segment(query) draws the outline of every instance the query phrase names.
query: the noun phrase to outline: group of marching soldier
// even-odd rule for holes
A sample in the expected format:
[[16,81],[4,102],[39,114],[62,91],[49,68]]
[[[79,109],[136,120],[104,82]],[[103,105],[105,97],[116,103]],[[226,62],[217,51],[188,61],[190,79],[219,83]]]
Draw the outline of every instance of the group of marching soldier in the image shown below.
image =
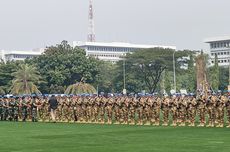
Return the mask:
[[[130,96],[93,96],[57,96],[58,104],[56,111],[56,122],[68,122],[91,123],[121,124],[140,125],[169,126],[167,125],[176,126],[196,126],[197,121],[197,126],[216,127],[224,127],[225,117],[227,115],[227,127],[230,127],[230,101],[228,96],[222,95],[200,95],[196,97],[192,96],[165,96],[161,97],[155,96],[142,96],[138,97]],[[26,96],[22,97],[0,98],[0,119],[3,121],[42,121],[44,122],[51,121],[49,102],[49,97],[44,96]]]

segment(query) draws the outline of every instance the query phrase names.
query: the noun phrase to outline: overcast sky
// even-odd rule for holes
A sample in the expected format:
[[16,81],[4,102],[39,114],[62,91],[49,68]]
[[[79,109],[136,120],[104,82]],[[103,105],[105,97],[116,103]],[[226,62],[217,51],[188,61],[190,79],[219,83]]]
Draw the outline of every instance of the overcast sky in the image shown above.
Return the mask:
[[[202,41],[208,37],[225,36],[230,34],[230,0],[94,0],[95,26],[96,40],[101,41],[110,42],[114,41],[119,42],[126,42],[142,44],[176,45],[178,49],[206,49],[207,46]],[[88,0],[0,0],[0,49],[13,49],[17,50],[38,48],[57,44],[63,40],[74,41],[86,41],[88,26]]]

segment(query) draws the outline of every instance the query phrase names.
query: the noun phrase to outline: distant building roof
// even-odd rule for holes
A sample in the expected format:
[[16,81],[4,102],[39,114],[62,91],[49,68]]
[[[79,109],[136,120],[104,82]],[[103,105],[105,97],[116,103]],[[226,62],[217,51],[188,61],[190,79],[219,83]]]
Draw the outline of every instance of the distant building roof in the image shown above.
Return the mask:
[[26,55],[41,55],[41,52],[25,51],[8,51],[10,52],[5,52],[5,55],[15,54]]
[[172,46],[158,45],[151,45],[135,44],[128,43],[118,42],[108,42],[110,43],[104,42],[87,42],[75,41],[73,42],[74,46],[98,46],[113,47],[132,48],[154,48],[158,47],[165,48],[176,49],[176,46]]
[[230,41],[230,36],[221,36],[223,37],[218,37],[208,38],[203,41],[206,43],[208,43],[222,41]]

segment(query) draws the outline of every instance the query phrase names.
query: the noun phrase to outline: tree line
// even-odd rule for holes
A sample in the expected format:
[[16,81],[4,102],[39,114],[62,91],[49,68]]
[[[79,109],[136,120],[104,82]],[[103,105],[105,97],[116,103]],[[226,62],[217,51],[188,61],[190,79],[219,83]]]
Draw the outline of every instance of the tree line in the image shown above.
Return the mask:
[[[35,93],[50,94],[60,94],[65,93],[69,94],[92,93],[100,92],[109,93],[121,93],[125,86],[127,93],[137,93],[143,91],[151,93],[156,92],[160,92],[164,89],[168,93],[174,86],[173,77],[173,60],[175,61],[176,85],[177,90],[185,89],[189,92],[196,92],[196,81],[195,60],[196,54],[190,50],[176,51],[171,49],[157,48],[146,49],[138,50],[131,54],[127,54],[124,59],[114,64],[109,62],[105,62],[92,57],[87,56],[84,50],[80,48],[70,46],[67,41],[62,41],[61,43],[54,46],[49,46],[42,55],[22,61],[9,61],[0,63],[0,95],[7,94],[31,94]],[[208,78],[213,90],[226,89],[228,82],[228,69],[219,67],[216,59],[215,65],[208,68]]]

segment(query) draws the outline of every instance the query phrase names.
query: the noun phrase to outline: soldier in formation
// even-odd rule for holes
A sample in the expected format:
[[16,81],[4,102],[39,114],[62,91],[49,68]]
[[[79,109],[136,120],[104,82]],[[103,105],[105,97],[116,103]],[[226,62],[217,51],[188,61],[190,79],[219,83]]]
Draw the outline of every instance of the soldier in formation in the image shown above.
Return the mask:
[[[158,125],[167,126],[169,125],[174,126],[191,126],[208,127],[224,127],[224,117],[227,116],[227,127],[230,127],[230,101],[228,96],[219,94],[217,95],[210,94],[206,95],[193,96],[177,95],[160,97],[151,95],[143,96],[123,96],[119,95],[115,96],[112,95],[106,96],[88,95],[84,95],[58,96],[57,99],[59,103],[56,112],[56,118],[57,122],[66,122],[89,123],[112,124],[146,125],[160,126]],[[45,96],[24,96],[20,97],[9,97],[11,98],[4,97],[0,98],[0,121],[29,121],[38,122],[36,121],[48,122],[51,120],[49,102],[48,104],[49,97]],[[196,122],[196,118],[199,120]]]

